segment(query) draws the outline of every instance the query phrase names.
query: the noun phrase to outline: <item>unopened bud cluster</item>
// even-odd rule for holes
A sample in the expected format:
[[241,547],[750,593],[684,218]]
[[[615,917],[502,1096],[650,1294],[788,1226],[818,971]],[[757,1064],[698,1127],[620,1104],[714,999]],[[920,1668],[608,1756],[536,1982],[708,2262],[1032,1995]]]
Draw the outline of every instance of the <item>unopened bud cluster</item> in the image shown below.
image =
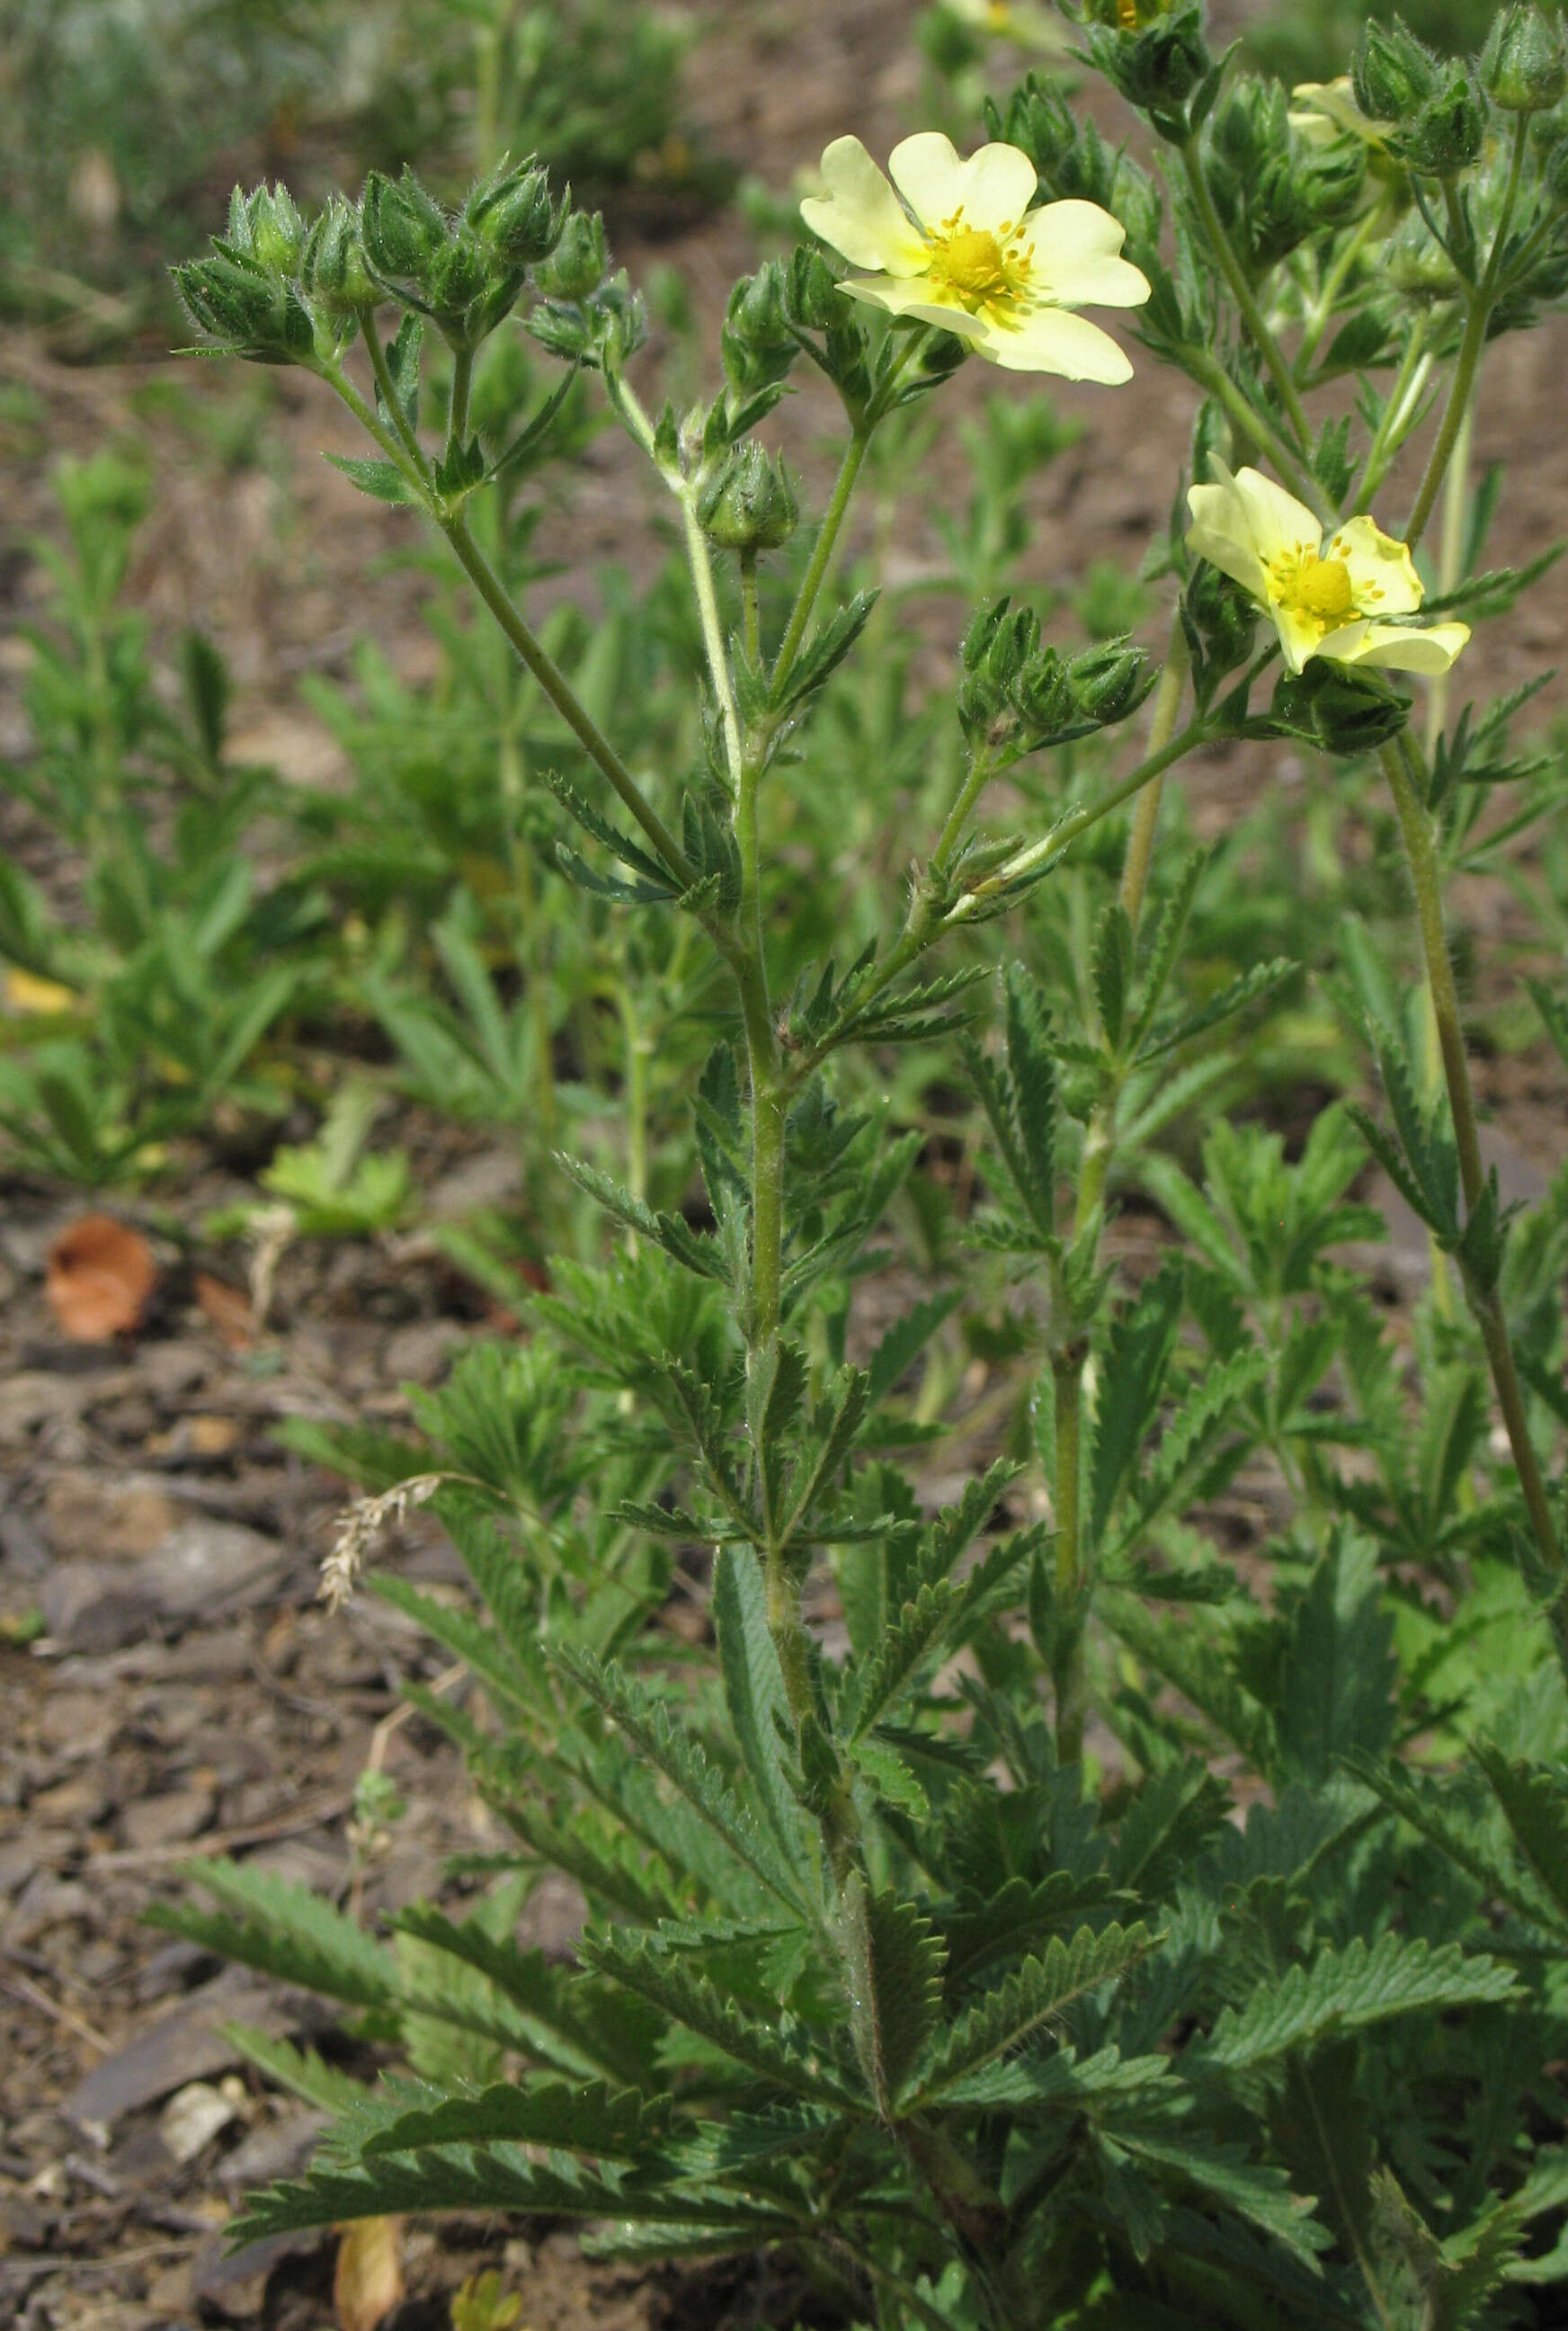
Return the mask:
[[1220,73],[1205,41],[1202,8],[1195,5],[1170,10],[1145,0],[1093,0],[1086,33],[1090,59],[1131,105],[1145,114],[1158,135],[1179,145],[1193,134],[1207,114],[1219,88]]
[[553,197],[546,172],[531,161],[502,163],[476,185],[456,214],[436,203],[409,169],[397,180],[372,171],[357,205],[335,195],[309,227],[282,186],[233,195],[226,237],[215,241],[210,256],[175,270],[181,298],[195,322],[218,344],[264,363],[332,362],[373,309],[389,301],[431,320],[454,351],[472,352],[511,311],[531,283],[540,300],[580,306],[598,294],[609,269],[602,224]]
[[1041,644],[1039,619],[1029,608],[1012,608],[1006,598],[976,613],[961,648],[963,673],[958,699],[959,719],[970,745],[1008,759],[1050,744],[1060,744],[1126,718],[1143,701],[1155,677],[1143,652],[1121,641],[1100,643],[1065,660],[1055,648]]

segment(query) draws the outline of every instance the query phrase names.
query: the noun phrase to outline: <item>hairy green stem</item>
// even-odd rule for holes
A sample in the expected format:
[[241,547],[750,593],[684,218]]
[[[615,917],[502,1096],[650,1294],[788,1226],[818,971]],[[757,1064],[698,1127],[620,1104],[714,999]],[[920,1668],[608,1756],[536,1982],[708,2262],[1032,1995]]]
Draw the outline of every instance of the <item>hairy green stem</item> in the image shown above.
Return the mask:
[[746,657],[754,667],[761,664],[761,650],[757,576],[758,554],[755,546],[741,550],[739,562],[743,619],[743,634]]
[[430,471],[426,455],[396,390],[373,312],[360,316],[361,334],[366,347],[386,417],[404,453],[408,456],[422,484],[428,486]]
[[1361,482],[1352,509],[1355,516],[1368,511],[1403,439],[1410,416],[1420,400],[1432,360],[1425,347],[1425,320],[1419,314],[1415,319],[1364,465]]
[[[1122,1080],[1117,1074],[1091,1113],[1080,1164],[1075,1217],[1075,1236],[1081,1236],[1103,1200],[1115,1146],[1116,1121]],[[1138,796],[1120,887],[1120,902],[1136,934],[1145,899],[1164,788],[1164,776],[1156,776]],[[1166,661],[1155,694],[1147,738],[1150,755],[1158,754],[1171,740],[1190,669],[1190,652],[1179,611],[1173,620]]]
[[1486,269],[1478,287],[1468,293],[1466,327],[1446,405],[1405,533],[1406,543],[1412,550],[1425,531],[1473,400],[1477,377],[1496,300],[1504,249],[1517,196],[1527,145],[1530,117],[1523,113],[1516,118],[1509,174]]
[[1311,310],[1295,361],[1295,371],[1298,377],[1310,367],[1333,318],[1340,290],[1381,217],[1376,205],[1367,211],[1325,275]]
[[[1430,821],[1412,776],[1406,737],[1383,746],[1381,757],[1400,823],[1416,901],[1417,918],[1451,1112],[1467,1215],[1473,1213],[1486,1194],[1486,1178],[1455,981],[1443,919],[1440,871]],[[1568,1645],[1568,1578],[1540,1465],[1529,1432],[1525,1406],[1500,1301],[1495,1291],[1466,1287],[1480,1331],[1538,1556],[1546,1571],[1558,1582],[1552,1622],[1560,1645]]]
[[813,554],[780,645],[772,677],[775,695],[795,662],[828,571],[870,442],[870,425],[862,423],[851,433],[818,533]]
[[454,350],[453,373],[449,410],[449,444],[455,447],[462,444],[466,437],[473,365],[472,350],[464,347]]
[[939,878],[946,873],[948,860],[958,844],[970,813],[993,773],[995,759],[988,745],[983,741],[974,751],[968,769],[957,787],[952,804],[930,858],[931,872]]
[[671,873],[688,888],[696,878],[682,851],[642,793],[632,775],[519,613],[472,536],[461,511],[448,516],[436,510],[437,523],[492,616],[546,696],[603,775]]
[[1080,1508],[1080,1487],[1084,1374],[1088,1353],[1081,1339],[1076,1337],[1051,1356],[1055,1413],[1055,1576],[1058,1634],[1052,1673],[1058,1762],[1065,1765],[1079,1762],[1082,1754],[1087,1700],[1082,1598],[1086,1583]]
[[1183,359],[1191,376],[1222,404],[1233,425],[1272,462],[1288,487],[1327,525],[1335,514],[1320,487],[1286,442],[1240,391],[1221,365],[1203,353],[1188,352]]
[[697,513],[694,490],[689,484],[679,495],[689,565],[698,611],[710,677],[720,709],[731,786],[739,794],[743,757],[742,736],[718,607],[709,547]]
[[1145,788],[1203,740],[1209,730],[1206,718],[1200,716],[1101,795],[1068,812],[1041,840],[1020,852],[972,893],[965,893],[943,918],[943,928],[968,919],[981,903],[1006,885],[1050,866],[1088,828]]
[[1179,149],[1189,188],[1206,236],[1234,297],[1249,331],[1270,375],[1303,452],[1309,452],[1314,439],[1290,366],[1263,315],[1251,287],[1216,210],[1204,172],[1199,138],[1196,132],[1183,142]]

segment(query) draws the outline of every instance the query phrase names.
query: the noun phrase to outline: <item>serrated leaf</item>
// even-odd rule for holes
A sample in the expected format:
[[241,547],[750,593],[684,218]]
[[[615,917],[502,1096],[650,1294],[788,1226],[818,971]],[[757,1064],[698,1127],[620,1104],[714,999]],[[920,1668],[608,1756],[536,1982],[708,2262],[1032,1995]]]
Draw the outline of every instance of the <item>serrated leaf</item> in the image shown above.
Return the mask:
[[1183,1017],[1170,1028],[1145,1042],[1138,1056],[1140,1065],[1154,1061],[1210,1032],[1266,995],[1293,975],[1300,967],[1291,959],[1278,958],[1251,967],[1236,978],[1202,1007]]
[[1240,2147],[1214,2148],[1185,2135],[1180,2143],[1164,2143],[1149,2136],[1121,2131],[1117,2139],[1130,2153],[1198,2187],[1206,2195],[1227,2205],[1283,2245],[1315,2272],[1322,2272],[1316,2254],[1333,2246],[1329,2231],[1314,2220],[1315,2198],[1293,2193],[1286,2170],[1250,2163]]
[[860,592],[823,623],[798,656],[782,684],[772,690],[773,711],[782,714],[796,709],[812,694],[820,689],[851,651],[869,618],[879,594],[874,592]]
[[1096,1395],[1095,1441],[1090,1475],[1091,1498],[1090,1528],[1096,1544],[1104,1537],[1117,1496],[1134,1466],[1145,1435],[1154,1422],[1183,1304],[1186,1280],[1179,1261],[1163,1265],[1135,1303],[1120,1311],[1114,1321]]
[[933,1335],[953,1313],[964,1299],[964,1289],[956,1288],[917,1303],[886,1332],[872,1353],[867,1368],[868,1404],[873,1408],[888,1398]]
[[1451,1942],[1434,1951],[1420,1936],[1408,1941],[1387,1932],[1370,1948],[1357,1936],[1343,1951],[1326,1946],[1309,1967],[1294,1964],[1278,1978],[1259,1984],[1243,2009],[1223,2009],[1210,2039],[1188,2052],[1192,2062],[1231,2071],[1250,2069],[1337,2036],[1411,2012],[1507,2000],[1516,1993],[1514,1971],[1483,1954],[1468,1955]]
[[1133,960],[1133,935],[1130,918],[1119,900],[1114,900],[1105,910],[1095,933],[1090,955],[1090,975],[1097,1008],[1107,1047],[1113,1054],[1118,1051],[1125,1026]]
[[774,1842],[757,1825],[695,1739],[679,1728],[666,1709],[626,1673],[601,1663],[582,1649],[565,1645],[555,1653],[558,1664],[584,1689],[631,1742],[661,1772],[727,1849],[766,1890],[784,1902],[797,1917],[805,1915],[796,1876]]
[[812,1833],[788,1782],[781,1742],[794,1737],[794,1727],[779,1658],[767,1622],[766,1599],[760,1563],[752,1549],[727,1546],[719,1550],[714,1565],[712,1606],[727,1708],[736,1739],[765,1815],[777,1844],[794,1867],[809,1866]]
[[890,1891],[872,1892],[858,1871],[845,1887],[840,1915],[848,1979],[850,2022],[862,2070],[883,2114],[926,2049],[936,2025],[941,1993],[944,1950],[927,1917],[914,1905],[900,1901]]
[[1121,1977],[1155,1948],[1158,1938],[1141,1924],[1126,1930],[1113,1923],[1098,1932],[1084,1927],[1068,1942],[1054,1936],[1042,1957],[1030,1958],[998,1988],[983,1995],[949,2030],[912,2094],[901,2100],[901,2112],[917,2112],[940,2100],[950,2087],[1023,2042],[1078,1998]]
[[1480,1739],[1474,1744],[1474,1755],[1501,1808],[1523,1859],[1556,1908],[1561,1919],[1568,1920],[1568,1792],[1561,1774],[1523,1758],[1506,1756],[1489,1740]]
[[145,1914],[147,1923],[196,1942],[225,1957],[349,2003],[375,2009],[397,2004],[402,1984],[394,1958],[350,1919],[309,1889],[222,1857],[186,1864],[185,1874],[224,1907],[215,1915],[185,1904],[154,1903]]
[[858,2113],[867,2107],[828,2051],[796,2018],[784,2011],[765,2022],[745,2012],[708,1978],[658,1951],[649,1940],[615,1932],[584,1934],[578,1949],[585,1962],[645,1999],[750,2073],[789,2092]]
[[390,461],[346,456],[327,452],[323,456],[330,464],[346,475],[359,490],[384,502],[394,504],[407,504],[414,499],[399,467]]
[[404,2112],[368,2136],[360,2148],[362,2159],[447,2145],[529,2144],[600,2159],[634,2161],[648,2151],[668,2108],[662,2105],[651,2106],[633,2090],[613,2090],[602,2082],[572,2088],[555,2079],[522,2086],[499,2082],[473,2097],[451,2096],[434,2105]]

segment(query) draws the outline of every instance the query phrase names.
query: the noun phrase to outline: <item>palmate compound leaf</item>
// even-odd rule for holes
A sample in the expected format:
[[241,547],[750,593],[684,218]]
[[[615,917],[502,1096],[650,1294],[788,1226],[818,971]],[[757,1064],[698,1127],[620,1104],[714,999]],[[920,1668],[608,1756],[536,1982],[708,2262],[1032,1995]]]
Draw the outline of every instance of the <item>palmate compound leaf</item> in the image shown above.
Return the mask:
[[648,1939],[615,1931],[589,1931],[580,1939],[579,1954],[586,1963],[642,1998],[730,2060],[744,2073],[793,2095],[833,2106],[857,2116],[870,2114],[870,2105],[846,2068],[840,2066],[825,2041],[786,2011],[765,2021],[746,2013],[706,1977],[658,1950]]
[[879,1649],[864,1667],[852,1703],[852,1738],[860,1741],[892,1708],[931,1657],[955,1649],[968,1630],[968,1623],[1005,1580],[1033,1554],[1044,1533],[1031,1525],[996,1546],[959,1583],[944,1576],[921,1585],[913,1602],[905,1604]]
[[941,2103],[946,2091],[1031,2037],[1045,2023],[1082,1995],[1120,1977],[1155,1949],[1159,1938],[1141,1924],[1125,1930],[1113,1923],[1098,1932],[1083,1927],[1068,1941],[1053,1936],[1042,1956],[1028,1959],[1002,1985],[980,1997],[948,2031],[912,2088],[898,2102],[901,2116]]
[[954,1996],[985,1966],[995,1960],[1022,1953],[1101,1905],[1112,1892],[1112,1880],[1105,1871],[1083,1872],[1058,1868],[1036,1884],[1014,1874],[995,1892],[960,1888],[945,1924],[949,1994]]
[[603,1665],[585,1652],[565,1645],[555,1653],[557,1663],[595,1702],[630,1742],[667,1778],[737,1862],[798,1918],[806,1915],[798,1877],[772,1836],[760,1828],[695,1740],[674,1723],[664,1707],[619,1668]]
[[1247,2070],[1342,2034],[1413,2011],[1506,2001],[1517,1993],[1514,1970],[1482,1954],[1467,1955],[1454,1943],[1433,1951],[1422,1938],[1409,1940],[1387,1932],[1370,1948],[1357,1936],[1343,1951],[1326,1946],[1311,1966],[1291,1965],[1281,1977],[1261,1983],[1243,2008],[1223,2010],[1210,2038],[1188,2050],[1189,2069]]

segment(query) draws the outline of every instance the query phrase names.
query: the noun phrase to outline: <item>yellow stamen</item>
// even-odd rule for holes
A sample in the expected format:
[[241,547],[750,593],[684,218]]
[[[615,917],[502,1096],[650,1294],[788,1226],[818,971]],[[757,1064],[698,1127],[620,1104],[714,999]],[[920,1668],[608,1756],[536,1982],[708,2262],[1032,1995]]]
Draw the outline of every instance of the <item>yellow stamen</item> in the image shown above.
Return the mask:
[[1029,252],[1005,242],[1014,224],[1011,220],[1003,222],[996,232],[965,225],[961,208],[929,239],[929,274],[933,281],[950,290],[971,314],[993,304],[1013,305],[1026,297]]
[[1308,548],[1288,561],[1281,561],[1271,573],[1270,579],[1276,602],[1316,620],[1326,629],[1354,616],[1358,612],[1348,567],[1341,558],[1324,559]]

